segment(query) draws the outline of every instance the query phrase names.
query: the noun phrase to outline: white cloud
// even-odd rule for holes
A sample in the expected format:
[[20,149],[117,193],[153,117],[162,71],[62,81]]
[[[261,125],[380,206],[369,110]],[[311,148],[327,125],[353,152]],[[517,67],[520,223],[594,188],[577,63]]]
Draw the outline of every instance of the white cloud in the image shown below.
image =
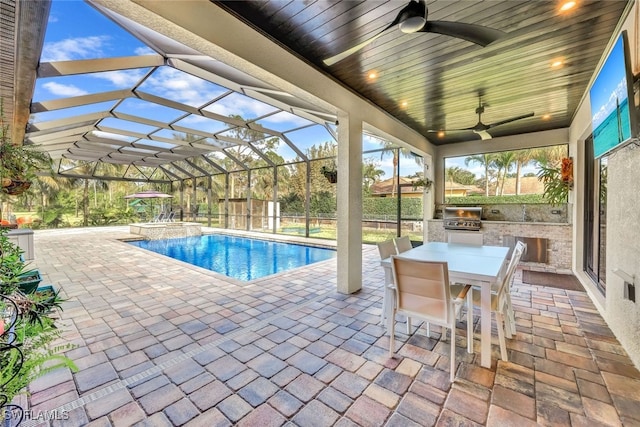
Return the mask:
[[71,85],[67,85],[61,84],[54,82],[48,82],[43,84],[43,87],[51,93],[55,95],[67,97],[86,95],[88,92],[77,87]]
[[163,67],[156,72],[145,82],[145,86],[149,85],[148,91],[165,97],[169,99],[193,106],[200,106],[223,93],[219,88],[199,78],[170,67]]
[[263,122],[265,127],[269,128],[268,123],[287,123],[291,124],[291,128],[295,128],[308,125],[312,123],[308,119],[303,118],[284,111],[279,113],[275,114],[264,119],[260,122]]
[[609,96],[608,100],[604,105],[600,106],[600,109],[594,114],[592,119],[594,128],[595,128],[603,121],[614,111],[616,110],[619,100],[627,98],[627,86],[626,77],[623,76],[622,80],[618,84],[614,90]]
[[206,109],[207,110],[226,116],[235,115],[239,115],[246,119],[259,117],[274,111],[275,108],[267,104],[242,95],[230,95],[222,99]]
[[143,70],[124,70],[122,71],[113,71],[91,74],[88,75],[92,77],[106,80],[110,82],[115,86],[119,88],[131,87],[138,83],[143,76]]
[[142,46],[144,47],[139,47],[134,50],[134,53],[137,55],[143,56],[144,55],[148,55],[157,54],[157,52],[150,48],[146,46]]
[[102,48],[106,44],[110,37],[108,36],[92,36],[81,38],[71,38],[55,42],[45,43],[40,61],[46,62],[93,58],[103,56],[103,52]]

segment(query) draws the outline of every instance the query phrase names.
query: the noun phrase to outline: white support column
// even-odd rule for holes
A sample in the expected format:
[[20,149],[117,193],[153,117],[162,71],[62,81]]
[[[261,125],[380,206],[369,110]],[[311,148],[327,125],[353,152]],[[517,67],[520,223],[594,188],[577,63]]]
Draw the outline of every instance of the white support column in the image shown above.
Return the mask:
[[432,180],[431,188],[426,191],[423,195],[423,242],[429,242],[428,231],[428,221],[434,217],[434,200],[435,186],[433,170],[434,168],[432,157],[429,155],[423,155],[424,163],[424,167],[423,171],[424,177]]
[[362,138],[363,124],[361,119],[341,113],[338,117],[339,122],[338,131],[338,171],[337,194],[337,289],[339,293],[350,294],[359,291],[362,287]]

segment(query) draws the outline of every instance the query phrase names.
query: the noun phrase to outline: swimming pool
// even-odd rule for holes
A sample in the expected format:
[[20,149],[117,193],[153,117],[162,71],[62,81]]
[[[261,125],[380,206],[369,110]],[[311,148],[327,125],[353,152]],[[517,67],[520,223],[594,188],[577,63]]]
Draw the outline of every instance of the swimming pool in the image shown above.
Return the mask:
[[133,245],[145,249],[235,278],[244,281],[248,281],[313,263],[336,257],[336,250],[308,246],[232,236],[215,234],[194,237],[167,239],[163,240],[145,240],[128,242]]

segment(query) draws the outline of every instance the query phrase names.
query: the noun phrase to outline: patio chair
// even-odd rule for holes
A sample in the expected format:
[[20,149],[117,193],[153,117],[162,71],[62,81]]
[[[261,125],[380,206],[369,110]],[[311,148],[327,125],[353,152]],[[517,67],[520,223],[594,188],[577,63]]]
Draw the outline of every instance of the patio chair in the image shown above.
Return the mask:
[[159,222],[163,222],[164,220],[164,216],[165,216],[164,212],[161,212],[151,221],[155,223]]
[[[401,237],[397,237],[393,239],[393,243],[396,249],[397,254],[405,252],[413,248],[409,236],[403,236]],[[407,317],[406,324],[407,334],[410,334],[412,329],[411,322],[411,318]],[[428,323],[426,324],[427,334],[430,335],[430,327]]]
[[[506,323],[505,333],[507,338],[511,338],[516,332],[516,327],[515,314],[512,306],[511,295],[512,277],[523,254],[526,253],[527,245],[522,241],[517,242],[512,255],[507,272],[512,268],[514,269],[511,274],[512,276],[506,286],[506,313],[505,313],[507,322]],[[513,267],[511,263],[515,263]]]
[[[441,326],[443,330],[442,337],[446,337],[445,329],[451,329],[450,348],[450,381],[454,382],[456,369],[455,356],[456,313],[460,310],[471,286],[464,286],[463,291],[452,297],[449,279],[448,264],[444,262],[423,261],[404,259],[400,256],[392,256],[392,268],[395,286],[395,301],[392,313],[394,317],[398,313]],[[395,335],[395,322],[391,322],[390,339],[390,357],[394,357]]]
[[[495,317],[501,355],[501,359],[506,362],[508,358],[506,347],[506,335],[512,336],[510,334],[515,331],[515,319],[512,327],[510,324],[512,316],[509,312],[509,310],[513,311],[510,302],[510,288],[514,273],[523,253],[526,248],[526,244],[519,242],[516,246],[504,277],[497,292],[492,293],[491,298],[491,310]],[[480,297],[480,293],[470,290],[470,294],[472,294],[473,307],[481,307]],[[466,309],[471,312],[473,309],[471,306]]]
[[394,243],[398,254],[402,253],[413,248],[409,237],[408,236],[404,236],[402,237],[398,237],[394,238]]
[[[381,261],[383,260],[397,254],[396,248],[393,240],[386,240],[388,241],[379,242],[377,245]],[[393,291],[393,285],[390,283],[385,283],[385,287],[383,296],[383,300],[381,316],[381,324],[385,325],[384,324],[387,314],[390,309],[389,305],[388,305],[391,300],[391,295],[390,295]]]
[[[483,234],[474,232],[463,232],[447,231],[447,239],[448,243],[473,245],[476,246],[483,246]],[[468,284],[462,283],[457,283],[454,285],[456,289],[460,289]],[[463,314],[460,312],[460,316]],[[471,317],[472,320],[472,314]]]
[[170,211],[164,221],[167,222],[174,222],[175,211]]

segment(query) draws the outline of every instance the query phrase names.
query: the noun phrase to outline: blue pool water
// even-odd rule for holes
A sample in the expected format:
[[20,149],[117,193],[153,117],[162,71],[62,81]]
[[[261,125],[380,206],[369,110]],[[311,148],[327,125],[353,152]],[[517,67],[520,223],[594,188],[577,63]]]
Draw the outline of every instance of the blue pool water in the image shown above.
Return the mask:
[[255,279],[335,257],[337,253],[333,250],[294,244],[282,243],[224,235],[202,235],[204,236],[158,240],[149,240],[128,242],[132,245],[164,255],[241,280],[246,281]]

